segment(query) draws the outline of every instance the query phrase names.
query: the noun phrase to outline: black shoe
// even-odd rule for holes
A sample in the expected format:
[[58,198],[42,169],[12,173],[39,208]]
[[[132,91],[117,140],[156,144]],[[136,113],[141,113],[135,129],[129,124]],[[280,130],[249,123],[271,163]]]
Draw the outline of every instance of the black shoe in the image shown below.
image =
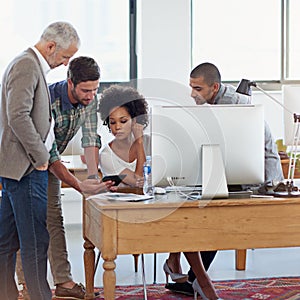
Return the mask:
[[194,291],[192,285],[192,284],[187,281],[183,283],[169,283],[165,285],[165,288],[173,292],[178,293],[179,293],[192,296],[194,295]]

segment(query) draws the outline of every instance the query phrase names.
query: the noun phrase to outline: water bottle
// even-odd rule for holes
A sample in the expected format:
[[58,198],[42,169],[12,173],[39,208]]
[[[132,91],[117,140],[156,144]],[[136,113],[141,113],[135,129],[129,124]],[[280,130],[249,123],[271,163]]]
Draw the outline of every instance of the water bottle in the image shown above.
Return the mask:
[[144,182],[143,189],[143,193],[146,195],[153,195],[152,179],[151,172],[152,172],[151,167],[151,156],[147,156],[143,168]]

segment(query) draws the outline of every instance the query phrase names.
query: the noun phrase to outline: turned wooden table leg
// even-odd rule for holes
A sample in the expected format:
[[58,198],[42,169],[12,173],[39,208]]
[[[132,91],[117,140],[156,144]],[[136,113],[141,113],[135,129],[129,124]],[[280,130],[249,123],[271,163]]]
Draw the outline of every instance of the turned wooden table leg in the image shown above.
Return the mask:
[[247,250],[245,249],[238,249],[240,250],[235,250],[236,267],[236,270],[245,270],[246,268],[246,260]]
[[90,241],[86,240],[85,239],[84,246],[84,266],[85,272],[86,286],[86,290],[85,299],[94,299],[94,277],[95,259],[95,255],[94,246]]
[[114,300],[115,298],[115,292],[116,278],[115,269],[116,265],[114,261],[115,260],[108,260],[104,258],[103,269],[104,269],[103,278],[104,300]]

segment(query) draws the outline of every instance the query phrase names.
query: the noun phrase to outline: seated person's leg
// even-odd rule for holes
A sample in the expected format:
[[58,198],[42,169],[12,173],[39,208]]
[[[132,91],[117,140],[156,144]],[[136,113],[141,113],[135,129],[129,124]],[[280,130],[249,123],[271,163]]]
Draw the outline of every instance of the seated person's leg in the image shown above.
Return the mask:
[[[208,270],[211,264],[214,259],[217,252],[218,251],[202,251],[200,252],[203,264],[206,271]],[[189,278],[187,279],[191,282],[193,282],[194,281],[196,277],[192,269],[190,267],[189,273],[188,271]]]
[[199,294],[202,298],[206,299],[217,299],[218,297],[217,295],[214,287],[211,280],[208,275],[205,269],[199,252],[184,252],[185,255],[193,271],[196,276],[196,279],[192,282],[192,286],[195,295]]
[[[187,281],[183,283],[168,283],[165,287],[170,290],[174,292],[182,293],[184,294],[193,295],[194,292],[192,287],[192,283],[196,278],[196,277],[191,267],[188,273],[188,281]],[[211,264],[214,259],[217,252],[218,251],[202,251],[200,252],[203,264],[206,271],[208,270]]]
[[178,282],[185,282],[188,278],[187,274],[182,274],[182,271],[180,263],[180,252],[176,253],[171,253],[170,252],[169,257],[165,262],[163,266],[163,269],[166,275],[166,283],[168,283],[168,276],[170,276],[173,281]]

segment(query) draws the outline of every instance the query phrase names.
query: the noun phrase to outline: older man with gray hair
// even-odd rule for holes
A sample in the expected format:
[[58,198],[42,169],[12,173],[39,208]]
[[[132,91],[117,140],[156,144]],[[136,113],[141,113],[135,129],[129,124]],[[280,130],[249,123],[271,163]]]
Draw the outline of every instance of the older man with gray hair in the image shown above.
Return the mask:
[[0,104],[0,174],[2,181],[2,200],[0,206],[0,284],[1,298],[8,300],[18,300],[18,291],[14,277],[15,271],[16,253],[20,247],[25,278],[31,300],[49,300],[53,298],[47,279],[47,253],[49,242],[49,237],[46,224],[47,202],[48,167],[49,153],[54,139],[49,92],[45,77],[49,70],[69,63],[70,58],[77,52],[80,42],[77,32],[71,24],[64,22],[56,22],[51,24],[46,28],[37,44],[29,48],[12,60],[8,66],[3,76]]

